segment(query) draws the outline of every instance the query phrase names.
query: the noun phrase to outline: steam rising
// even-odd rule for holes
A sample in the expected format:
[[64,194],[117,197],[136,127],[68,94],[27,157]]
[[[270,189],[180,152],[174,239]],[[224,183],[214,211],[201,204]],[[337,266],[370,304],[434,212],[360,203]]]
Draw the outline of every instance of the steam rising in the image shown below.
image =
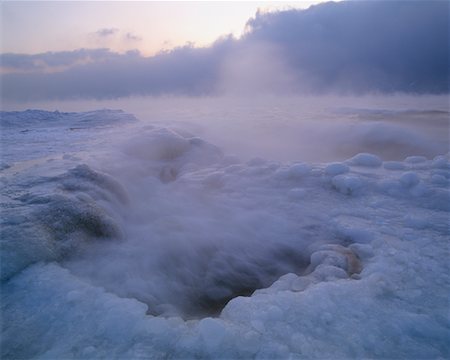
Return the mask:
[[222,64],[222,70],[219,85],[219,93],[226,96],[247,97],[245,98],[264,95],[277,94],[281,95],[292,94],[298,82],[298,75],[283,59],[280,54],[282,50],[279,46],[266,42],[260,42],[258,43],[239,47],[225,58]]
[[[198,100],[184,99],[152,99],[154,106],[145,105],[152,111],[140,115],[148,118],[159,119],[159,123],[136,124],[114,138],[114,150],[95,167],[107,172],[123,186],[127,195],[127,206],[107,209],[122,218],[123,240],[88,245],[64,263],[73,273],[124,298],[134,298],[147,304],[149,314],[190,318],[218,315],[229,300],[242,295],[251,295],[255,290],[268,287],[281,276],[288,273],[304,275],[312,271],[310,257],[322,244],[336,244],[344,247],[346,255],[353,240],[328,227],[323,217],[327,193],[309,198],[294,186],[310,187],[318,180],[310,177],[311,167],[301,163],[281,164],[275,160],[284,157],[331,161],[338,151],[351,156],[365,150],[392,160],[399,159],[405,152],[433,156],[447,147],[446,134],[437,142],[439,126],[445,126],[445,112],[382,110],[361,110],[342,107],[324,112],[323,106],[332,104],[320,98],[300,104],[301,99],[264,97],[265,103],[247,109],[248,103],[232,97],[219,99],[204,99],[204,108]],[[359,179],[338,175],[332,185],[346,194],[359,193],[365,186]],[[429,137],[413,122],[402,118],[426,118],[437,126]],[[222,145],[222,149],[194,135],[194,131]],[[261,153],[271,161],[250,157],[252,152]],[[249,162],[243,163],[235,156],[229,156],[230,149]],[[228,122],[215,118],[216,114],[226,114]],[[193,103],[201,107],[195,112],[186,114],[187,109],[194,109]],[[196,117],[206,109],[210,112],[202,118]],[[390,122],[377,120],[382,113],[383,118],[391,118]],[[292,108],[295,100],[298,108]]]
[[[304,273],[309,263],[307,233],[298,221],[287,217],[283,209],[260,207],[267,200],[259,193],[264,190],[264,184],[254,183],[249,193],[233,182],[252,182],[256,179],[250,175],[241,180],[236,176],[240,166],[231,164],[224,168],[222,164],[228,161],[217,148],[194,137],[183,137],[173,131],[150,129],[121,146],[114,163],[121,171],[115,175],[127,189],[130,206],[123,210],[126,214],[124,228],[126,241],[90,246],[82,257],[67,262],[66,266],[75,273],[121,296],[135,298],[149,305],[149,313],[157,315],[195,317],[218,313],[229,300],[239,295],[249,295],[256,289],[268,286],[282,275],[289,272]],[[267,164],[267,176],[274,172],[277,166]]]

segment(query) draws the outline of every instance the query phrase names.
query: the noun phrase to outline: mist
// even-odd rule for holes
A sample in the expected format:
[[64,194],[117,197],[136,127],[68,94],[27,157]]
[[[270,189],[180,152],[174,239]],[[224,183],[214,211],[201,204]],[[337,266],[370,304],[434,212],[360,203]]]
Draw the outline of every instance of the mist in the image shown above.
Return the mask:
[[385,160],[401,160],[412,154],[430,157],[447,152],[449,147],[448,99],[446,95],[409,95],[405,94],[353,96],[282,96],[267,94],[252,95],[242,89],[240,95],[208,97],[135,97],[116,100],[91,101],[38,101],[10,104],[11,109],[39,108],[63,111],[87,111],[104,108],[121,109],[136,116],[144,124],[167,127],[192,133],[218,146],[226,153],[245,160],[257,157],[278,161],[298,160],[312,162],[328,162],[350,157],[360,152],[370,152],[378,155]]

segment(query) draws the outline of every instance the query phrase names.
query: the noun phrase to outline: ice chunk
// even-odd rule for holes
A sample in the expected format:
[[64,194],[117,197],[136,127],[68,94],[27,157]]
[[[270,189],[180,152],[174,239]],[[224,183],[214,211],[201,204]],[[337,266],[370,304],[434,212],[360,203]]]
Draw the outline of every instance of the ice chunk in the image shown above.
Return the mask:
[[198,325],[201,336],[206,345],[206,347],[210,350],[217,347],[223,340],[226,334],[226,330],[223,324],[222,320],[210,318],[205,318],[200,321]]
[[337,175],[332,178],[332,184],[335,189],[343,194],[352,195],[362,190],[365,184],[365,183],[359,176],[355,175]]
[[[184,159],[182,159],[184,163],[191,162],[201,165],[209,165],[217,162],[223,159],[223,154],[221,150],[216,146],[202,139],[197,137],[187,139],[190,145],[190,148],[186,155]],[[228,165],[230,162],[236,163],[238,159],[230,157],[228,159]]]
[[293,281],[291,285],[291,289],[294,291],[302,291],[309,287],[312,283],[313,285],[313,281],[310,277],[304,276],[300,276],[302,277],[298,277],[294,280]]
[[401,186],[400,182],[396,180],[383,180],[379,182],[378,186],[381,191],[382,192],[390,196],[394,197],[398,197],[403,195],[404,191],[405,191],[403,186]]
[[128,199],[127,193],[123,186],[115,179],[111,176],[94,170],[86,164],[82,164],[77,166],[66,173],[55,177],[51,180],[61,182],[63,188],[68,191],[76,191],[87,192],[95,197],[106,197],[111,200],[111,196],[105,194],[105,190],[106,190],[122,203],[126,203]]
[[446,179],[450,179],[450,170],[444,169],[435,169],[430,173],[433,175],[440,175],[446,178]]
[[298,276],[292,273],[289,273],[282,276],[276,281],[267,289],[257,290],[254,294],[261,293],[271,293],[282,290],[286,290],[290,289],[292,284],[298,277]]
[[299,180],[309,175],[310,174],[312,169],[310,165],[302,163],[298,163],[287,167],[280,168],[275,172],[274,177],[278,180]]
[[410,156],[404,159],[405,162],[413,164],[426,162],[427,160],[427,158],[423,156]]
[[407,188],[410,188],[420,183],[420,179],[416,172],[406,172],[401,176],[399,180],[402,185]]
[[385,169],[392,170],[404,170],[406,167],[404,163],[399,161],[386,161],[382,164]]
[[322,281],[328,281],[338,279],[343,279],[348,278],[348,275],[346,271],[339,267],[337,267],[332,265],[322,264],[321,264],[316,267],[314,271],[311,275],[318,279]]
[[377,167],[381,166],[382,162],[380,158],[377,156],[373,154],[365,153],[359,153],[347,161],[350,165],[368,167]]
[[150,160],[172,160],[178,158],[190,149],[190,142],[175,132],[164,128],[153,130],[144,135],[147,136],[138,136],[128,141],[123,150],[129,155],[143,159]]
[[349,249],[353,251],[361,260],[365,260],[373,256],[374,256],[374,252],[372,246],[368,244],[366,244],[354,243],[349,246]]
[[445,211],[450,211],[450,190],[448,189],[442,189],[438,188],[428,194],[425,195],[427,195],[424,199],[424,205],[429,208],[433,209],[437,209]]
[[449,168],[449,161],[447,157],[442,155],[435,157],[432,162],[432,166],[433,168],[437,168],[444,169]]
[[446,185],[448,184],[448,180],[443,176],[438,174],[434,174],[433,176],[432,174],[431,181],[432,183],[438,185]]
[[311,256],[310,261],[310,269],[314,269],[321,264],[335,266],[340,268],[347,272],[350,275],[361,272],[362,266],[360,261],[356,254],[349,248],[336,244],[327,244],[320,247],[318,251],[314,252]]
[[325,167],[324,171],[326,175],[330,175],[333,176],[346,173],[350,171],[349,167],[342,163],[331,163]]
[[322,264],[331,265],[335,266],[347,271],[347,258],[342,254],[334,251],[328,250],[320,250],[322,251],[317,251],[312,254],[310,261],[312,269],[315,269],[318,265]]
[[338,236],[343,239],[349,242],[354,243],[361,243],[365,244],[370,243],[374,238],[374,234],[366,224],[366,228],[356,226],[364,226],[364,223],[359,224],[355,223],[356,224],[348,223],[338,223],[336,231]]
[[311,170],[311,166],[307,164],[302,163],[298,163],[293,165],[289,168],[289,174],[291,178],[301,178],[310,174]]

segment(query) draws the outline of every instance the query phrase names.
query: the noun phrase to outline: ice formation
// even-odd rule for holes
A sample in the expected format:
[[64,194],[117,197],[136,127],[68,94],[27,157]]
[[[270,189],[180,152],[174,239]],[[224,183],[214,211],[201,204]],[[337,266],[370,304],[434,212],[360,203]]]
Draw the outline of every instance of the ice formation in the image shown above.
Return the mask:
[[[447,358],[449,354],[449,247],[450,176],[449,153],[434,157],[412,156],[400,161],[384,161],[376,154],[360,153],[344,161],[328,163],[280,162],[257,157],[244,162],[185,130],[140,122],[125,113],[107,110],[89,113],[2,112],[3,138],[7,138],[2,167],[2,259],[1,264],[2,358],[121,358]],[[28,149],[18,149],[23,138],[30,140]],[[48,148],[44,145],[49,138],[58,140]]]

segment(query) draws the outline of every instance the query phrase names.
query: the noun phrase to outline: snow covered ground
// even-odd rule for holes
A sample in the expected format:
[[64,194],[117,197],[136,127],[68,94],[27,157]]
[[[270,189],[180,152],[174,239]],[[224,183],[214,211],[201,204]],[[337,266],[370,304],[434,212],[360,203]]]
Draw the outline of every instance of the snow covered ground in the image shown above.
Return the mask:
[[[387,109],[358,106],[310,113],[300,120],[301,110],[285,103],[268,111],[265,103],[259,112],[226,103],[220,107],[197,108],[197,122],[180,107],[154,107],[147,115],[137,112],[140,120],[122,111],[103,110],[73,113],[38,111],[2,112],[2,175],[1,276],[2,358],[89,358],[331,358],[448,358],[450,333],[449,298],[450,170],[448,148],[448,112],[441,108],[412,109],[410,104]],[[211,120],[219,113],[230,121]]]

